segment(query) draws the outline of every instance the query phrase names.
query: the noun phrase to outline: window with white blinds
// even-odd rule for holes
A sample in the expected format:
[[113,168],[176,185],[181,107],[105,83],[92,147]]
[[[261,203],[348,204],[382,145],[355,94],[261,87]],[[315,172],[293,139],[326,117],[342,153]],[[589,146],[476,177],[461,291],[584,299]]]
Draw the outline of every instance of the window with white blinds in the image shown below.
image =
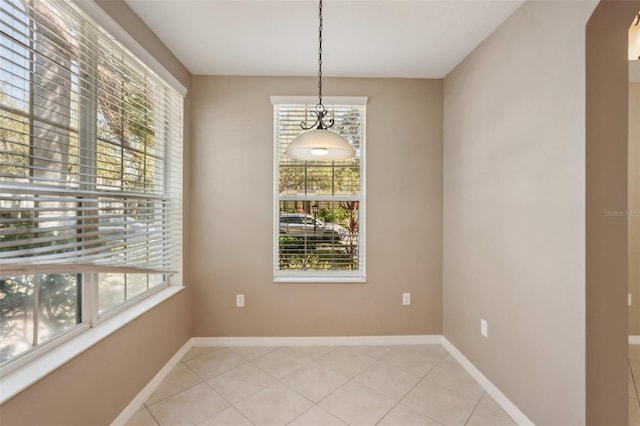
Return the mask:
[[6,360],[76,325],[96,318],[118,305],[166,283],[170,276],[179,281],[182,247],[182,96],[158,77],[70,2],[58,0],[0,0],[0,289],[3,342],[0,346],[0,360]]
[[312,112],[317,102],[308,97],[287,97],[273,96],[274,110],[274,280],[284,282],[356,282],[365,280],[365,139],[366,97],[324,97],[323,102],[336,124],[331,130],[340,134],[352,145],[356,153],[355,158],[341,161],[301,161],[290,158],[284,153],[289,145],[302,131],[300,122],[313,120]]

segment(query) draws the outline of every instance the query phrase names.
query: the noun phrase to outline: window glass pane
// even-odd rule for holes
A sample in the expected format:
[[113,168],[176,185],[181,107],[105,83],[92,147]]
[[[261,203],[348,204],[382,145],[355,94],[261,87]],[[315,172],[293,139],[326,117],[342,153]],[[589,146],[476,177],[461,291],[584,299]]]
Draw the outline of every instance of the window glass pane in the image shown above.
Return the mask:
[[[33,346],[34,341],[38,344],[66,331],[80,322],[79,306],[78,302],[79,294],[79,281],[76,274],[46,274],[42,275],[20,275],[0,278],[0,327],[2,334],[2,340],[0,344],[0,359],[3,361],[28,349]],[[37,299],[37,315],[34,315],[34,305]]]
[[76,274],[48,274],[39,276],[39,290],[38,299],[39,303],[38,320],[38,344],[65,331],[79,323],[79,307],[78,302],[79,290],[78,292],[79,284]]
[[358,274],[308,274],[317,278],[364,277],[365,267],[364,250],[361,250],[360,222],[364,209],[364,195],[362,186],[364,175],[365,147],[365,126],[366,106],[362,103],[338,105],[326,105],[328,112],[326,120],[335,120],[335,125],[329,130],[339,134],[354,148],[355,157],[339,161],[304,161],[293,158],[286,154],[287,147],[303,132],[300,122],[314,122],[313,112],[315,105],[296,104],[293,96],[289,103],[275,104],[274,113],[275,142],[274,157],[277,182],[274,197],[279,213],[278,230],[274,230],[274,239],[278,248],[274,254],[275,278],[302,277],[302,274],[279,274],[278,271],[358,271]]
[[159,285],[165,282],[166,280],[165,275],[161,274],[149,274],[148,276],[149,288],[151,288]]
[[125,60],[122,55],[108,50],[108,46],[102,46],[108,54],[99,57],[98,64],[101,77],[99,82],[98,101],[98,173],[100,186],[143,192],[153,192],[157,158],[162,153],[155,148],[154,111],[156,107],[152,93],[155,87],[145,76],[139,68]]
[[[359,216],[358,201],[310,201],[299,200],[280,202],[280,215],[278,264],[280,270],[359,270],[358,230]],[[295,223],[294,218],[300,222]]]
[[148,274],[126,274],[126,295],[127,301],[134,297],[145,292],[148,288]]
[[164,283],[164,274],[124,273],[98,273],[99,285],[99,312],[102,313],[126,301],[128,301],[142,294],[151,288]]
[[305,170],[303,165],[298,166],[281,166],[279,170],[279,188],[278,190],[280,195],[304,195],[305,183]]
[[[28,118],[0,109],[0,175],[5,176],[10,176],[14,179],[26,180],[29,173],[29,151]],[[5,105],[10,104],[10,101],[6,95],[0,93],[0,104]]]
[[33,276],[23,276],[16,276],[0,278],[0,329],[2,337],[0,340],[0,362],[4,361],[32,347],[34,334],[33,302]]
[[117,305],[125,301],[126,290],[125,279],[125,273],[98,273],[99,287],[99,312],[101,313],[116,305]]
[[[276,114],[276,122],[278,150],[278,159],[281,165],[299,164],[299,161],[288,157],[285,152],[290,142],[303,131],[299,125],[303,121],[314,123],[314,118],[310,112],[316,107],[312,105],[292,104],[278,104]],[[352,146],[356,152],[355,158],[336,162],[336,164],[345,165],[350,164],[360,158],[361,149],[364,145],[365,107],[361,105],[327,105],[329,118],[335,119],[335,123],[331,130],[343,136]]]
[[322,162],[314,164],[308,162],[304,164],[284,166],[280,168],[279,181],[279,195],[320,195],[343,196],[358,196],[360,193],[360,170],[359,165],[341,165]]

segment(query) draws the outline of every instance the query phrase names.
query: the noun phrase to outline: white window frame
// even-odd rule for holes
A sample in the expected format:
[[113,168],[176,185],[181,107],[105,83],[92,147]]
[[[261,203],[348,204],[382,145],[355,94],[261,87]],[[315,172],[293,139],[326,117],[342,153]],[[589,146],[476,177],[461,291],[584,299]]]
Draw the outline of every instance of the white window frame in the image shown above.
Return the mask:
[[[81,310],[82,314],[82,321],[49,340],[41,343],[7,361],[0,369],[0,404],[3,403],[126,325],[183,290],[182,275],[183,259],[180,253],[180,269],[175,275],[166,275],[166,280],[158,284],[141,294],[100,313],[98,305],[98,286],[93,273],[83,273]],[[104,29],[145,64],[171,87],[184,97],[188,90],[142,46],[132,37],[93,0],[69,0]]]
[[[365,142],[360,148],[360,191],[358,211],[359,215],[358,229],[360,265],[359,271],[325,271],[311,270],[299,271],[279,270],[278,264],[280,233],[280,204],[281,198],[278,193],[279,181],[279,161],[278,130],[274,124],[273,147],[273,243],[273,282],[278,283],[366,283],[366,163],[366,117],[363,131]],[[278,110],[278,105],[285,104],[316,105],[318,101],[317,96],[270,96],[274,111],[274,121]],[[364,96],[323,96],[323,104],[328,107],[332,105],[367,105],[368,98]],[[327,201],[328,196],[318,196],[309,195],[295,198],[296,200],[313,201]],[[340,197],[333,197],[330,199],[338,201]]]

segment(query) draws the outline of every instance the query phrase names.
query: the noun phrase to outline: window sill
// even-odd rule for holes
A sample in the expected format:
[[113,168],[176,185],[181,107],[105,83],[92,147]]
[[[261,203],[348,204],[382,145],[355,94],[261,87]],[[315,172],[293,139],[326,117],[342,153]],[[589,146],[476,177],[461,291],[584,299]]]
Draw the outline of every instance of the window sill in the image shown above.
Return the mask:
[[350,283],[366,283],[366,276],[362,274],[356,275],[332,274],[324,275],[311,275],[307,273],[302,273],[298,274],[294,273],[288,273],[284,274],[274,274],[273,281],[275,283]]
[[48,351],[22,366],[0,377],[0,387],[2,391],[0,397],[0,403],[3,403],[89,348],[132,321],[184,289],[184,286],[170,286],[144,299],[127,309],[102,321],[94,327],[82,331],[76,336]]

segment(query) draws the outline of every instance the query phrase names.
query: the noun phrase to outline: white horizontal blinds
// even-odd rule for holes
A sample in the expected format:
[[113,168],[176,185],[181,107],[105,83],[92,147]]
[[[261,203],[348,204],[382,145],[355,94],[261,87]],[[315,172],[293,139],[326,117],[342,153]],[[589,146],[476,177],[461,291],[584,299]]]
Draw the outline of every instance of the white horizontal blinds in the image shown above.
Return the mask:
[[[3,170],[2,176],[9,175],[23,180],[65,183],[69,175],[75,172],[73,166],[76,162],[73,156],[78,151],[72,148],[77,141],[77,78],[72,80],[72,57],[75,46],[67,42],[71,30],[53,8],[49,10],[44,2],[35,2],[32,9],[20,1],[3,0],[0,12],[0,23],[2,30],[2,104],[3,131],[8,137],[2,147],[3,158],[1,164],[10,170]],[[54,161],[59,167],[50,167]],[[41,34],[35,33],[36,26]]]
[[[325,271],[359,271],[364,261],[363,253],[360,249],[359,227],[359,201],[334,201],[325,199],[306,202],[302,200],[288,201],[281,201],[279,207],[280,212],[278,256],[278,269],[282,271],[304,271],[308,270]],[[314,215],[314,206],[317,206],[317,211]]]
[[182,136],[182,97],[67,2],[0,0],[1,93],[0,98],[0,267],[2,274],[75,271],[165,272],[178,270],[180,264],[181,228]]
[[283,197],[295,197],[300,195],[311,196],[328,195],[349,198],[360,195],[360,163],[361,147],[364,143],[365,105],[327,105],[329,116],[335,119],[335,124],[331,130],[340,134],[352,145],[356,152],[355,158],[342,161],[328,162],[306,162],[293,159],[284,154],[288,146],[302,131],[300,123],[305,121],[309,125],[313,123],[314,117],[311,113],[316,105],[280,104],[276,106],[276,129],[280,174],[278,193]]
[[361,178],[365,139],[365,105],[325,105],[329,111],[328,117],[336,120],[332,130],[340,134],[352,145],[356,152],[355,158],[341,161],[301,161],[290,158],[285,153],[288,146],[302,131],[300,124],[306,121],[309,126],[315,121],[312,114],[315,104],[304,104],[284,103],[274,105],[277,170],[277,179],[274,183],[278,202],[279,224],[275,271],[357,271],[362,269],[364,264],[364,251],[360,249],[359,226],[361,222],[362,184]]

